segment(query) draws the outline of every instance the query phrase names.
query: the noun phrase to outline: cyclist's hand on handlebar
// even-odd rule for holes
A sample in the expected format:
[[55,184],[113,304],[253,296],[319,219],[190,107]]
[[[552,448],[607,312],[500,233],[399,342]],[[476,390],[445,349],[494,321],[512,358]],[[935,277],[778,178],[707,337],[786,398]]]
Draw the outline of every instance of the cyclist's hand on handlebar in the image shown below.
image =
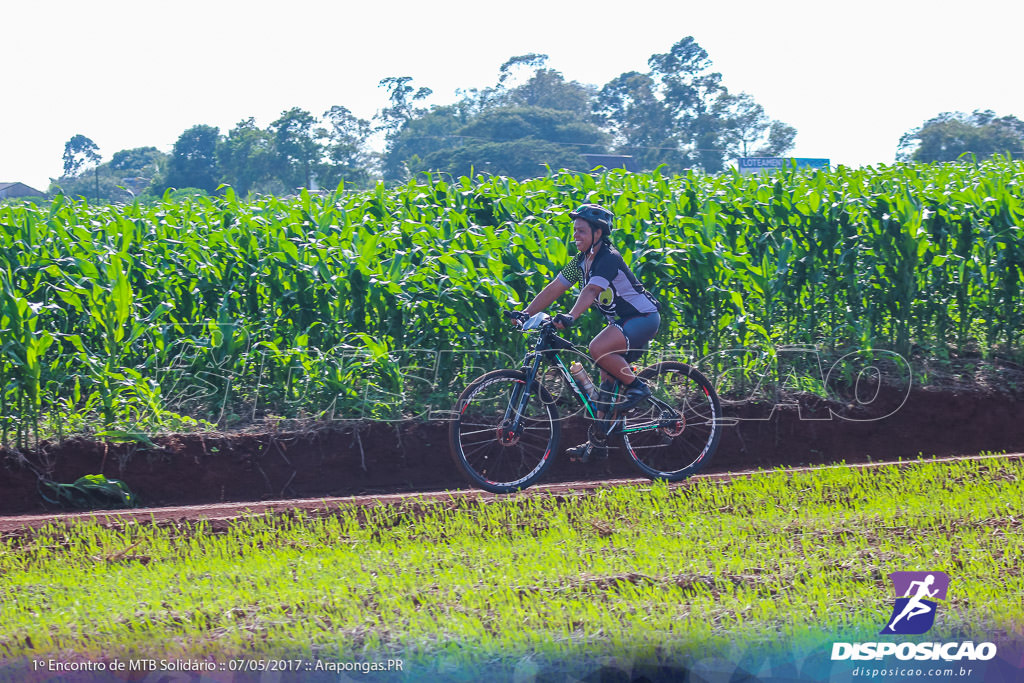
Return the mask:
[[523,311],[505,310],[504,315],[512,321],[517,327],[521,327],[522,325],[530,316]]
[[570,314],[561,313],[554,317],[553,322],[554,326],[559,330],[563,330],[571,327],[575,320]]

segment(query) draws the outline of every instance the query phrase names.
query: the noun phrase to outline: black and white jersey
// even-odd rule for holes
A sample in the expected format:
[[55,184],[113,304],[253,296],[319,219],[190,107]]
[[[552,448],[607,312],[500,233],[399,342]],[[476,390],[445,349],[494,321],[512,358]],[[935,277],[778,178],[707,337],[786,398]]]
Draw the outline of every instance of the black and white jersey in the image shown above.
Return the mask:
[[581,290],[591,284],[599,286],[603,290],[597,299],[598,308],[610,322],[655,312],[659,309],[658,302],[643,286],[625,264],[619,252],[611,248],[607,244],[598,251],[588,269],[586,261],[586,253],[578,253],[561,272],[557,279],[568,288],[579,282]]

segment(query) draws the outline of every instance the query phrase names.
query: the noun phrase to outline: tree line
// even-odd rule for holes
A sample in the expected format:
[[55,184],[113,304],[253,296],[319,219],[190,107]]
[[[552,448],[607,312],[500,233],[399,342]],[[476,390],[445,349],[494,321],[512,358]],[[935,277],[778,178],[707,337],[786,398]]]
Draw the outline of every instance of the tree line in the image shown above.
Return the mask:
[[[388,101],[371,120],[359,118],[344,106],[334,106],[318,116],[296,106],[262,129],[248,117],[223,134],[216,126],[198,124],[183,132],[168,155],[151,146],[120,151],[103,164],[96,144],[82,134],[72,137],[65,146],[63,177],[54,181],[49,191],[116,201],[129,195],[160,195],[169,190],[215,192],[220,185],[231,185],[237,193],[285,194],[304,188],[365,187],[379,180],[399,183],[425,170],[455,174],[488,173],[521,179],[542,174],[545,167],[590,170],[586,154],[630,155],[643,171],[661,166],[668,173],[696,169],[713,174],[724,169],[728,161],[745,156],[780,156],[792,148],[797,131],[792,126],[770,118],[750,94],[729,92],[706,51],[690,36],[648,59],[648,70],[623,73],[601,87],[580,83],[547,66],[546,54],[516,55],[500,66],[494,86],[459,92],[455,103],[426,107],[423,101],[433,93],[407,76],[385,78],[380,82]],[[1024,124],[1013,116],[996,117],[992,111],[977,111],[972,114],[944,113],[902,136],[896,153],[899,160],[947,161],[967,152],[981,156],[1020,151],[1024,144]]]
[[976,110],[970,114],[959,112],[944,112],[930,119],[901,137],[897,151],[897,161],[953,161],[965,155],[973,155],[979,158],[985,158],[1000,154],[1008,154],[1016,158],[1024,158],[1024,121],[1010,115],[999,117],[991,110]]
[[512,57],[501,66],[493,87],[461,91],[453,104],[425,106],[424,101],[432,92],[406,76],[384,78],[380,83],[388,100],[371,120],[361,119],[340,105],[318,115],[300,108],[292,108],[264,128],[248,117],[226,132],[202,123],[183,132],[168,155],[151,146],[119,151],[102,164],[95,142],[77,134],[65,145],[64,176],[54,181],[50,191],[112,199],[126,191],[159,195],[170,189],[193,188],[212,193],[221,184],[231,185],[236,192],[287,193],[303,187],[334,187],[343,179],[348,186],[363,187],[379,180],[402,181],[426,169],[465,175],[471,171],[522,178],[543,174],[545,167],[590,170],[584,154],[631,155],[643,170],[665,165],[670,172],[694,168],[719,172],[729,159],[749,154],[776,155],[791,149],[796,129],[768,117],[762,106],[747,94],[729,92],[704,49],[691,36],[678,41],[667,53],[651,55],[646,72],[625,72],[602,87],[580,83],[547,66],[547,55],[531,54]]
[[116,201],[130,195],[161,195],[168,190],[214,192],[222,184],[230,185],[243,195],[252,191],[281,194],[318,183],[322,186],[335,186],[343,179],[358,186],[368,183],[375,160],[366,145],[371,131],[370,122],[356,118],[347,108],[335,106],[319,118],[300,108],[289,109],[266,128],[260,128],[251,117],[241,121],[224,136],[217,127],[203,124],[192,126],[179,136],[169,155],[152,146],[119,151],[107,162],[101,164],[98,146],[83,134],[72,137],[65,145],[63,176],[52,183],[49,191]]

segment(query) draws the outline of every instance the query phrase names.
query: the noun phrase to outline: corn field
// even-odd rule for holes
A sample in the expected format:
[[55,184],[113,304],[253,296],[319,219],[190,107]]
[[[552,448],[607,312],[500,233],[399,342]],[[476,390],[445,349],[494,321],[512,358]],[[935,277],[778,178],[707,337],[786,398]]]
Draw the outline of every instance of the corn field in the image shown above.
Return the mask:
[[[1021,361],[1024,324],[1024,163],[999,158],[978,163],[886,166],[825,172],[789,171],[770,176],[553,173],[524,183],[500,177],[454,178],[428,175],[394,188],[242,201],[228,188],[221,197],[104,207],[58,198],[48,206],[0,204],[0,424],[3,444],[23,447],[43,436],[88,433],[110,439],[276,418],[349,419],[430,418],[426,404],[448,401],[465,378],[522,353],[523,341],[500,317],[501,308],[525,304],[558,272],[571,255],[569,210],[585,200],[605,204],[618,215],[613,240],[634,271],[665,305],[657,345],[700,358],[724,349],[811,344],[831,350],[874,348],[941,358],[965,354],[997,355]],[[587,339],[601,324],[593,312],[576,340]]]

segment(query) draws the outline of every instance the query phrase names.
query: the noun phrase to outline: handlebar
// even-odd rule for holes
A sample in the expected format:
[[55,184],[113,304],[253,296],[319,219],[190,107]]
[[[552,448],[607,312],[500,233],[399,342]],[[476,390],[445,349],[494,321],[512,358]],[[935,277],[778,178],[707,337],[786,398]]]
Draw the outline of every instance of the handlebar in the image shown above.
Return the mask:
[[523,311],[513,310],[503,310],[504,317],[516,320],[521,322],[527,320],[530,316]]
[[579,351],[571,342],[559,336],[558,331],[555,325],[557,318],[542,312],[531,316],[520,311],[504,310],[503,313],[506,318],[521,321],[519,328],[523,333],[539,333],[539,339],[535,350],[540,351],[553,348]]
[[555,316],[551,316],[543,312],[535,314],[531,316],[522,311],[506,310],[503,312],[506,318],[512,319],[516,321],[518,326],[525,332],[536,330],[557,329],[556,323],[560,323],[563,329],[569,329],[575,321],[569,315],[562,313]]
[[553,327],[554,318],[543,312],[530,315],[521,311],[507,310],[503,312],[506,317],[515,320],[517,325],[522,331],[527,332],[537,330],[542,330]]

